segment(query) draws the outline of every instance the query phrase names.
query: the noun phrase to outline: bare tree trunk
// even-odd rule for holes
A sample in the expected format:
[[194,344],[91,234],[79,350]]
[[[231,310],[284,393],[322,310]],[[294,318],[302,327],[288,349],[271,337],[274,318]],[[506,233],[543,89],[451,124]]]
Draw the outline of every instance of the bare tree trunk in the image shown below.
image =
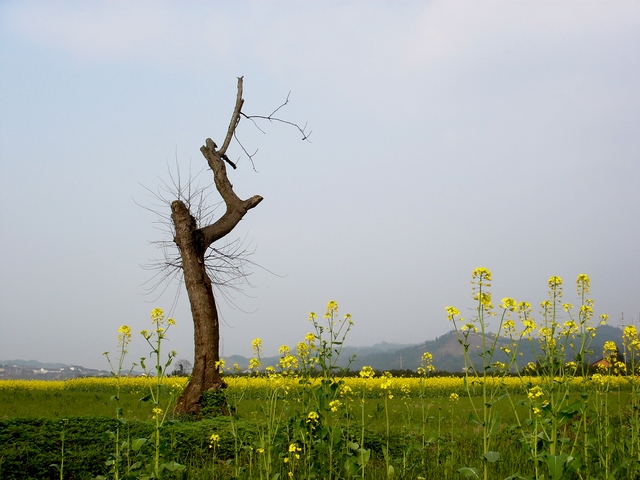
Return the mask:
[[204,256],[205,249],[202,240],[202,233],[197,229],[195,220],[182,201],[174,201],[171,206],[172,210],[172,219],[176,230],[175,241],[181,251],[184,280],[189,298],[194,326],[194,333],[195,355],[191,379],[182,394],[178,402],[177,409],[180,413],[198,413],[200,406],[202,393],[208,390],[221,388],[226,386],[219,373],[216,363],[219,359],[219,327],[218,316],[211,281],[205,269]]
[[223,146],[219,149],[211,139],[207,139],[201,150],[214,174],[215,185],[226,205],[226,211],[217,221],[210,225],[198,228],[195,220],[184,203],[179,200],[172,202],[171,206],[175,235],[174,240],[180,251],[185,285],[188,293],[194,325],[195,353],[191,380],[177,402],[177,413],[198,413],[201,407],[202,393],[208,390],[216,390],[226,386],[215,363],[219,361],[219,320],[211,280],[206,270],[205,255],[211,244],[230,233],[249,210],[258,205],[263,199],[257,195],[242,201],[235,193],[226,173],[225,161],[235,167],[225,154],[239,120],[243,103],[242,94],[242,78],[239,78],[236,104]]

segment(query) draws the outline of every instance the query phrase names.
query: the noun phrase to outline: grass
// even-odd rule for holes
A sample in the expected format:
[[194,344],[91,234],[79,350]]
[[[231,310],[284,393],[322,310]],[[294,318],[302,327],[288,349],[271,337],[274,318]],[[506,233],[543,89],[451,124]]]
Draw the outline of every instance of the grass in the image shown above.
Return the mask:
[[[104,460],[109,453],[109,443],[103,439],[104,432],[114,428],[113,403],[102,382],[109,383],[109,378],[95,384],[96,391],[59,389],[60,385],[48,384],[48,391],[40,389],[0,388],[0,451],[4,451],[0,474],[1,478],[48,478],[37,475],[54,475],[49,466],[56,462],[60,452],[61,419],[68,419],[65,469],[77,478],[92,478],[105,472]],[[471,400],[462,396],[454,406],[447,395],[419,397],[418,389],[386,400],[387,418],[384,399],[372,390],[365,402],[366,447],[372,451],[368,478],[387,478],[384,447],[387,424],[390,432],[390,455],[401,478],[415,478],[418,474],[454,478],[455,466],[465,465],[481,467],[480,454],[482,450],[481,427],[470,421]],[[186,468],[179,478],[232,478],[235,473],[229,461],[234,459],[233,418],[215,418],[171,424],[162,431],[172,444]],[[505,397],[495,406],[504,413],[502,428],[497,436],[495,448],[504,453],[492,473],[504,478],[517,472],[530,472],[532,464],[518,439],[518,433],[509,427],[515,423],[515,414]],[[263,414],[266,398],[250,398],[240,403],[235,422],[241,431],[244,447],[254,450],[259,443],[259,432],[267,425]],[[149,434],[154,430],[148,405],[139,401],[141,392],[123,392],[119,402],[128,421],[128,435],[132,438]],[[614,419],[628,402],[629,392],[612,393],[608,407]],[[25,454],[34,463],[31,476],[9,475],[8,469],[24,463]],[[359,425],[356,419],[358,404],[354,402],[352,420],[342,417],[340,422],[344,428],[349,422],[354,433]],[[214,459],[208,440],[211,433],[218,433],[222,439]],[[296,418],[301,412],[302,407],[291,401],[291,407],[286,413],[287,418]],[[419,473],[410,468],[417,458],[426,458],[426,463]],[[251,379],[257,390],[251,397],[265,393],[260,379]],[[425,437],[421,438],[422,408],[427,411]],[[520,404],[517,410],[522,416],[529,407]],[[527,399],[525,395],[513,395],[514,402]]]
[[[77,416],[96,416],[113,417],[114,405],[110,399],[111,394],[99,392],[62,391],[58,392],[14,390],[0,389],[0,419],[23,418],[48,418],[53,419]],[[121,394],[121,402],[125,411],[131,418],[140,420],[148,418],[150,414],[147,406],[139,401],[141,395],[130,394]]]

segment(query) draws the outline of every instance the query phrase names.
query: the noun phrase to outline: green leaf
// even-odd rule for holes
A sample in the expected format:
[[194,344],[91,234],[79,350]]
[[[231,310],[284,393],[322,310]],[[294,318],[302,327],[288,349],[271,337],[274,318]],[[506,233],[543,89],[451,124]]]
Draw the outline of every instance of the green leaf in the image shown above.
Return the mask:
[[431,434],[433,435],[428,436],[425,441],[426,444],[430,444],[435,442],[438,438],[439,437],[435,434]]
[[583,463],[580,458],[573,458],[569,457],[566,462],[565,471],[569,474],[573,474],[583,466]]
[[585,404],[581,401],[577,401],[572,404],[567,406],[559,411],[559,426],[565,423],[581,412],[584,408]]
[[479,474],[477,469],[469,467],[463,467],[457,470],[460,475],[466,478],[470,477],[475,478],[480,478]]
[[395,471],[393,466],[391,465],[388,466],[387,474],[387,478],[390,478],[394,476],[395,475]]
[[545,462],[549,469],[551,480],[559,480],[562,476],[564,471],[564,467],[566,463],[572,461],[574,458],[566,454],[557,455],[557,456],[546,454]]
[[364,449],[362,448],[358,450],[359,455],[358,458],[358,464],[362,466],[366,465],[369,462],[370,458],[371,450],[369,449]]
[[174,461],[168,463],[166,463],[162,465],[163,468],[172,472],[181,471],[185,470],[187,466],[178,463]]
[[357,462],[357,457],[353,456],[349,456],[345,462],[345,471],[348,475],[353,476],[360,470],[360,467]]
[[491,451],[487,451],[483,456],[487,461],[491,463],[495,463],[500,457],[500,456],[499,452]]
[[139,438],[132,441],[131,448],[133,451],[137,451],[146,443],[148,439],[146,438]]

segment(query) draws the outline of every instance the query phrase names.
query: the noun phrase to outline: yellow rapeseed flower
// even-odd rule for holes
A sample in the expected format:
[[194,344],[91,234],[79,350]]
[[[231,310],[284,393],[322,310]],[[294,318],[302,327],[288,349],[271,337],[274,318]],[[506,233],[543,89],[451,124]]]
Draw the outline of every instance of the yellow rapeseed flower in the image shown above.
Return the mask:
[[503,330],[504,328],[505,332],[515,332],[516,328],[515,323],[513,320],[509,319],[510,320],[506,320],[503,325]]
[[283,345],[279,348],[279,352],[281,355],[285,355],[290,353],[290,349],[287,345]]
[[576,281],[577,287],[577,292],[579,296],[586,295],[590,294],[590,280],[588,275],[584,274],[579,274]]
[[479,292],[473,296],[474,300],[479,301],[481,305],[485,307],[486,308],[490,308],[491,306],[491,294],[488,292]]
[[339,400],[334,400],[329,403],[330,410],[333,412],[337,412],[338,408],[343,405],[342,404]]
[[261,365],[261,361],[254,357],[249,360],[249,370],[255,370],[257,371]]
[[474,270],[472,274],[472,279],[474,279],[478,278],[479,280],[479,284],[483,285],[483,281],[491,281],[491,273],[488,269],[483,267],[479,267]]
[[454,318],[455,317],[460,315],[460,312],[455,307],[451,306],[447,306],[446,308],[448,321],[449,319],[451,322]]
[[508,298],[503,298],[500,307],[506,310],[513,311],[517,308],[517,304],[515,300],[513,298],[507,297]]
[[372,367],[368,366],[363,366],[360,372],[359,373],[360,377],[367,379],[373,378],[375,376],[375,372]]
[[326,308],[327,312],[337,312],[338,308],[338,305],[336,301],[332,300],[330,301],[329,301]]
[[215,367],[218,368],[218,369],[221,374],[224,370],[225,366],[225,360],[222,358],[215,362]]
[[551,276],[548,282],[549,286],[549,288],[553,291],[557,290],[562,284],[562,279],[558,276]]
[[637,345],[639,344],[638,331],[636,325],[629,325],[624,328],[623,333],[623,341],[627,348],[631,350],[635,350]]
[[541,387],[539,386],[535,386],[529,390],[526,396],[530,399],[536,399],[544,395],[544,393]]

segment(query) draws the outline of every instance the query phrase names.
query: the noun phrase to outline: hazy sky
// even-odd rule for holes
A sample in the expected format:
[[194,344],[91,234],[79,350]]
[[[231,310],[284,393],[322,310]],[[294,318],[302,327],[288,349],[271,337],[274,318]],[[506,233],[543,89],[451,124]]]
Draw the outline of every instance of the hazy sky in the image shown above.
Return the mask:
[[[173,283],[162,296],[144,294],[151,273],[140,267],[160,254],[149,242],[162,239],[153,214],[135,204],[154,205],[145,187],[155,190],[178,160],[183,175],[207,166],[199,150],[208,136],[221,145],[235,100],[237,76],[245,76],[245,114],[268,114],[292,92],[282,117],[312,129],[309,143],[287,126],[262,124],[266,136],[244,120],[238,133],[248,151],[256,150],[255,171],[236,143],[228,153],[240,166],[229,174],[239,196],[263,195],[265,201],[248,213],[230,239],[244,238],[255,252],[252,260],[274,273],[256,269],[249,287],[230,304],[220,300],[225,354],[250,354],[252,338],[262,337],[268,355],[284,344],[294,345],[309,330],[308,311],[322,312],[329,299],[338,301],[342,313],[352,313],[355,325],[348,343],[367,346],[379,342],[418,343],[449,331],[444,306],[455,305],[468,316],[471,271],[481,265],[493,271],[495,303],[507,295],[536,304],[545,299],[548,276],[559,275],[566,281],[565,299],[575,303],[575,276],[590,274],[597,313],[609,313],[613,325],[640,315],[640,2],[407,1],[318,2],[4,1],[0,3],[0,312],[0,359],[33,359],[107,368],[101,352],[115,349],[117,327],[128,323],[135,332],[150,327],[149,313],[154,306],[170,309],[179,286]],[[193,358],[193,329],[185,291],[172,315],[178,320],[168,337],[179,358]],[[148,351],[136,334],[131,350],[131,361]],[[200,177],[205,184],[212,176],[206,171]]]

